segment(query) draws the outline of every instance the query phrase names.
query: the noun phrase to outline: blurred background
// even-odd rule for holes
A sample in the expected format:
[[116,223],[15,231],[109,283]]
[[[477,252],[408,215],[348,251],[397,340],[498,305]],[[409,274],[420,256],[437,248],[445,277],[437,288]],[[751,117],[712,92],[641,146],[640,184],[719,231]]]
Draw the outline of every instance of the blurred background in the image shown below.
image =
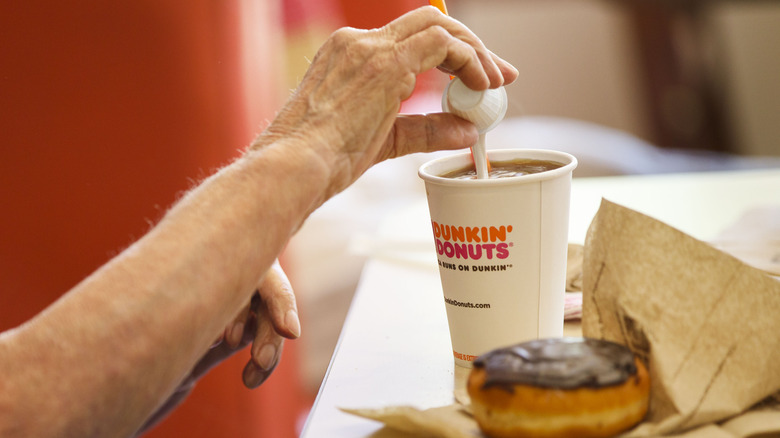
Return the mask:
[[[295,87],[320,44],[338,27],[375,28],[427,1],[370,2],[351,0],[119,0],[114,2],[29,0],[0,3],[0,249],[0,331],[13,327],[34,315],[146,231],[187,188],[236,156],[269,121]],[[780,165],[780,2],[752,0],[448,0],[449,14],[470,26],[491,49],[518,67],[521,78],[508,88],[510,106],[507,120],[487,138],[493,147],[558,147],[576,154],[580,162],[576,177],[622,174],[755,168]],[[148,436],[297,436],[325,372],[367,254],[355,248],[355,236],[370,236],[383,216],[420,195],[415,166],[430,158],[414,156],[377,166],[355,185],[315,212],[289,246],[283,260],[298,295],[303,321],[303,338],[286,344],[283,361],[271,379],[255,392],[244,389],[239,379],[247,352],[211,372],[182,407]],[[438,112],[446,75],[433,71],[420,77],[415,95],[401,108],[405,112]]]

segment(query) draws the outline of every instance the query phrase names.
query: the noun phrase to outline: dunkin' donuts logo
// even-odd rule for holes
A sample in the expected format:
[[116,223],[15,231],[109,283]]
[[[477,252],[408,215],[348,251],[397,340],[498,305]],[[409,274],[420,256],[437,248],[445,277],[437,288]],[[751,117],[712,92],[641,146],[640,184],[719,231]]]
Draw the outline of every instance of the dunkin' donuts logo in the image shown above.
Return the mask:
[[513,244],[507,241],[508,234],[512,232],[512,225],[472,227],[468,226],[459,226],[442,224],[432,221],[437,253],[452,259],[479,260],[506,259],[509,255],[509,249]]

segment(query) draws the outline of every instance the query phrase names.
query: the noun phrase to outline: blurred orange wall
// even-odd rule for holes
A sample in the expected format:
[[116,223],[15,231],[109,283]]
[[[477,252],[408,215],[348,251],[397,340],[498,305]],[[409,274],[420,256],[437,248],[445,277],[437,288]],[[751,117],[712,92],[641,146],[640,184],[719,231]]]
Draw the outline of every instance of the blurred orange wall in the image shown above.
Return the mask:
[[[237,155],[281,103],[272,91],[278,88],[275,55],[263,41],[273,41],[278,30],[275,1],[260,0],[141,0],[87,1],[28,0],[0,2],[0,266],[0,331],[13,327],[30,318],[143,233],[155,222],[185,189]],[[297,388],[295,344],[288,342],[282,364],[267,384],[253,392],[242,388],[240,376],[248,351],[218,368],[200,383],[190,400],[148,436],[210,437],[251,435],[282,437],[295,435],[295,425],[302,404]],[[243,58],[248,34],[251,38],[254,59]]]

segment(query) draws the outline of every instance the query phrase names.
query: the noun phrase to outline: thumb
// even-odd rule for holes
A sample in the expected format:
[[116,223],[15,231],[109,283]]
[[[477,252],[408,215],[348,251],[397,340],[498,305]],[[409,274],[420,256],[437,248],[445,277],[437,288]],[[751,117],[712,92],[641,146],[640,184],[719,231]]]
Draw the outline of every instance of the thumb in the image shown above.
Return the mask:
[[441,150],[451,150],[467,148],[475,144],[478,140],[478,132],[476,127],[470,122],[449,113],[435,113],[424,115],[400,115],[396,118],[395,123],[385,145],[386,154],[382,159],[396,158],[405,155],[418,152],[431,152]]

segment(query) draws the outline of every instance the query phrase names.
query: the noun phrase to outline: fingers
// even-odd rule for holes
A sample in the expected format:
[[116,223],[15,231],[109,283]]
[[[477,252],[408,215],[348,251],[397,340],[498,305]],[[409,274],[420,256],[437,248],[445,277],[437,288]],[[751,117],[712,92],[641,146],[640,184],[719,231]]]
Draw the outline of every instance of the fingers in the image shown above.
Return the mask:
[[[230,345],[232,335],[225,335],[225,341],[210,349],[194,368],[188,379],[193,383],[209,370],[234,354],[240,349],[252,342],[251,356],[242,373],[242,380],[247,388],[253,389],[267,380],[278,364],[281,356],[284,338],[278,334],[270,317],[270,313],[267,306],[264,302],[257,291],[245,309],[248,316],[243,326],[243,330],[236,345]],[[229,327],[225,332],[232,332]]]
[[400,42],[397,49],[399,53],[398,58],[410,70],[418,74],[433,68],[439,67],[444,71],[461,78],[466,85],[475,90],[483,90],[491,86],[500,86],[503,82],[498,68],[489,56],[481,55],[469,43],[453,37],[443,27],[433,26],[419,32]]
[[246,325],[250,316],[250,305],[248,302],[242,309],[231,325],[225,328],[224,340],[230,348],[237,348],[240,344],[244,335]]
[[285,337],[292,339],[299,338],[301,330],[296,301],[290,282],[277,260],[274,263],[264,278],[258,290],[260,296],[267,307],[269,316],[276,332]]
[[514,66],[508,62],[504,60],[495,54],[491,52],[491,56],[501,72],[504,79],[504,86],[512,83],[518,78],[519,74],[518,70]]
[[256,326],[255,336],[251,347],[251,358],[244,369],[242,377],[244,384],[249,388],[255,388],[264,382],[274,370],[280,359],[283,346],[284,337],[293,339],[300,336],[300,325],[295,297],[288,279],[277,260],[267,273],[258,289],[258,293],[251,303],[251,309],[255,316]]
[[[259,386],[267,380],[270,376],[278,363],[278,360],[274,362],[270,369],[264,369],[258,365],[251,359],[245,366],[242,375],[242,380],[245,386],[250,389],[253,389]],[[281,355],[281,347],[280,345],[279,350]]]
[[248,388],[255,388],[264,382],[271,374],[280,360],[284,337],[292,339],[300,336],[300,325],[295,297],[288,279],[277,260],[262,279],[258,288],[230,325],[226,327],[223,335],[206,353],[196,365],[185,383],[190,384],[196,381],[211,368],[234,354],[240,349],[252,342],[251,357],[244,369],[242,379]]
[[242,377],[245,386],[251,389],[256,387],[263,383],[270,375],[273,371],[278,363],[281,355],[284,338],[277,333],[271,320],[269,307],[260,299],[258,294],[257,299],[253,299],[253,311],[256,315],[255,319],[257,326],[251,350],[251,357],[244,369]]
[[513,66],[490,52],[476,35],[460,22],[443,14],[436,7],[424,7],[408,13],[384,27],[385,32],[394,35],[399,45],[400,53],[405,54],[399,58],[415,59],[415,56],[423,56],[425,62],[421,62],[419,68],[412,67],[414,72],[418,74],[431,68],[437,67],[451,74],[459,76],[468,87],[477,90],[497,87],[515,80],[518,72]]

